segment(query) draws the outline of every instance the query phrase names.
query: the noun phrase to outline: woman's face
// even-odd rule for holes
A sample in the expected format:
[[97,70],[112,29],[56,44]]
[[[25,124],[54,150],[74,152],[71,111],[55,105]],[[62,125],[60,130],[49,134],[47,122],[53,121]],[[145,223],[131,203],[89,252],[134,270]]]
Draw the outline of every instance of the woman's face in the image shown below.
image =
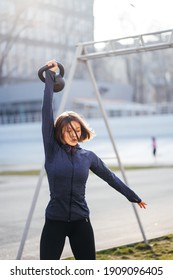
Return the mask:
[[71,121],[70,124],[69,124],[64,127],[63,127],[62,131],[63,139],[64,144],[67,144],[71,146],[75,146],[78,142],[79,138],[80,140],[81,134],[81,127],[80,123],[79,123],[75,121]]

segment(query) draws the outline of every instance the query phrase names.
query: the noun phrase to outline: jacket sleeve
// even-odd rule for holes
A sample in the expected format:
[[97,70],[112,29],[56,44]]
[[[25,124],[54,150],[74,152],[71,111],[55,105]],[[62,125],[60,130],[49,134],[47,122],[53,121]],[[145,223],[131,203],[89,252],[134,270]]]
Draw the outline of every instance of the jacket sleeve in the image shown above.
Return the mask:
[[47,155],[53,151],[54,135],[54,121],[52,105],[53,97],[54,76],[54,72],[49,70],[45,71],[45,85],[43,101],[42,108],[42,129],[43,141],[45,153],[45,155]]
[[102,160],[93,153],[92,154],[92,163],[90,168],[92,172],[93,172],[98,176],[105,181],[112,187],[123,195],[131,202],[133,202],[138,203],[142,201],[140,197],[138,197],[136,193],[133,191],[125,184],[107,167],[106,166]]

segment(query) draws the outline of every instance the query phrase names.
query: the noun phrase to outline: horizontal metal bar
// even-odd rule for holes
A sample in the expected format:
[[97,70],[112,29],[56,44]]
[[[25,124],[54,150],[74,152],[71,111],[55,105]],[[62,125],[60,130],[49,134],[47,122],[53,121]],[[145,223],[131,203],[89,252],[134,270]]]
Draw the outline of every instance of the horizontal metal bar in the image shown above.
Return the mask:
[[[79,46],[84,48],[87,49],[87,53],[85,52],[81,52],[81,54],[76,58],[79,60],[84,61],[88,59],[92,59],[105,57],[114,56],[124,55],[138,53],[142,52],[158,50],[162,49],[171,48],[173,47],[173,29],[169,30],[168,30],[157,32],[149,33],[133,36],[126,37],[118,39],[101,41],[99,42],[91,42],[79,44]],[[103,45],[101,52],[98,48],[99,44],[103,44]],[[152,40],[155,35],[157,40]],[[164,33],[165,38],[161,38],[161,37]],[[145,36],[147,36],[147,40],[146,40]],[[159,37],[159,41],[158,39],[157,37]]]
[[135,39],[141,36],[143,37],[148,36],[160,35],[165,33],[169,33],[173,34],[173,29],[170,29],[166,30],[160,31],[149,33],[147,33],[135,35],[123,37],[111,39],[109,40],[94,41],[86,42],[81,42],[76,45],[79,46],[77,45],[85,46],[89,46],[97,44],[105,43],[114,42],[122,40],[131,39],[129,38],[134,39]]
[[169,43],[163,44],[165,43],[161,44],[160,44],[142,47],[138,47],[126,49],[116,50],[107,51],[92,53],[85,55],[81,55],[76,59],[83,61],[89,59],[93,59],[106,57],[113,56],[127,55],[130,54],[139,53],[149,51],[153,51],[162,49],[171,48],[173,47],[173,43]]

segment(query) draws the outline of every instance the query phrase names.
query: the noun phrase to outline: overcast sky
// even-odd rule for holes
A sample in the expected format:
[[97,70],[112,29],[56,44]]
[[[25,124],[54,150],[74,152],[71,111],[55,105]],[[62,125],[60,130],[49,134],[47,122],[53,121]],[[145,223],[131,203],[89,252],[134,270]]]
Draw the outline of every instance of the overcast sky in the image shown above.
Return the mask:
[[95,23],[95,27],[94,36],[96,41],[108,39],[112,39],[127,36],[135,35],[152,32],[165,30],[173,28],[173,0],[118,0],[95,0],[94,9]]

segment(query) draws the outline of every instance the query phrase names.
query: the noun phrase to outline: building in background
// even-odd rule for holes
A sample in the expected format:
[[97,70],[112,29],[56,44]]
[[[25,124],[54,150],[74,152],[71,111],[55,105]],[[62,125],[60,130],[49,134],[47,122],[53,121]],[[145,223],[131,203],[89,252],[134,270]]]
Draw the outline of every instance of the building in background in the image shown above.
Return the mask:
[[[65,67],[65,75],[68,76],[68,71],[70,68],[75,51],[77,42],[93,41],[94,27],[93,4],[95,0],[80,1],[82,0],[30,0],[26,1],[20,0],[1,0],[0,3],[0,115],[1,123],[11,123],[36,121],[40,120],[42,97],[41,91],[42,85],[38,78],[37,71],[47,61],[54,58],[60,61]],[[83,78],[83,72],[79,70],[75,75],[79,78]]]
[[[11,85],[7,87],[0,87],[0,125],[7,124],[20,123],[41,122],[41,111],[43,94],[44,84],[36,82],[30,82],[21,84]],[[98,86],[104,106],[106,112],[108,117],[117,117],[146,115],[163,114],[173,114],[173,103],[161,103],[143,104],[131,101],[132,99],[132,87],[129,85],[124,85],[116,83],[116,85],[112,83],[98,82]],[[76,79],[72,82],[70,93],[64,110],[74,110],[86,118],[99,118],[103,116],[100,110],[99,105],[95,96],[93,87],[90,81],[80,79]],[[58,108],[61,101],[62,93],[55,93],[54,96],[53,108],[55,117],[57,116]]]
[[[11,85],[4,87],[0,87],[0,124],[31,122],[41,122],[41,111],[43,95],[44,85],[42,82],[29,82],[21,84]],[[96,118],[101,116],[101,114],[95,96],[93,87],[91,82],[86,80],[80,79],[76,79],[72,82],[70,93],[64,110],[73,110],[77,112],[85,117],[90,118]],[[98,86],[103,99],[108,105],[106,109],[109,116],[113,116],[117,115],[117,104],[114,100],[120,100],[125,103],[130,102],[132,95],[132,88],[128,85],[106,83],[98,83]],[[59,105],[63,92],[59,93],[55,93],[54,97],[53,107],[55,115],[57,114]],[[121,115],[121,112],[118,114]]]

